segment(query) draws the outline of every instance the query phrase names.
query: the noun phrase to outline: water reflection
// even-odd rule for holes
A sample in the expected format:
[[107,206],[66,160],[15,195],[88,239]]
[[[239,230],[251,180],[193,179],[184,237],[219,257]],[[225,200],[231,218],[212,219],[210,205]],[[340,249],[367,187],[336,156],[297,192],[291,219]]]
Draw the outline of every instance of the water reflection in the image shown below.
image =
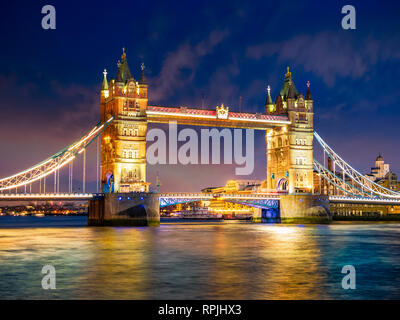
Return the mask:
[[[48,298],[109,299],[321,299],[344,298],[400,298],[399,286],[400,262],[400,225],[347,225],[315,226],[273,225],[229,222],[215,223],[174,223],[162,225],[158,228],[22,228],[0,229],[0,298],[44,299]],[[341,289],[341,267],[345,264],[354,264],[357,269],[357,291],[350,292]],[[53,264],[57,271],[57,290],[49,291],[41,289],[41,267],[46,264]]]

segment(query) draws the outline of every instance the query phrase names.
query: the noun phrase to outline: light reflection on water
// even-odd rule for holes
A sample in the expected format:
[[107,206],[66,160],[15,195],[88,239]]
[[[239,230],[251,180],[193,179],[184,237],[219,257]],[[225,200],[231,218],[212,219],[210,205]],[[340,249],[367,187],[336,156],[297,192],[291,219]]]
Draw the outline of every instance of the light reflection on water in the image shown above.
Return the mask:
[[[232,222],[184,223],[166,223],[157,228],[138,227],[134,228],[86,227],[84,217],[62,218],[62,224],[58,218],[10,217],[0,217],[0,299],[45,299],[49,298],[76,299],[343,299],[400,299],[400,224],[343,224],[324,226],[275,225]],[[41,267],[47,264],[55,265],[57,273],[57,289],[52,291],[41,289]],[[354,265],[357,271],[357,290],[343,290],[341,286],[341,268],[348,263]]]

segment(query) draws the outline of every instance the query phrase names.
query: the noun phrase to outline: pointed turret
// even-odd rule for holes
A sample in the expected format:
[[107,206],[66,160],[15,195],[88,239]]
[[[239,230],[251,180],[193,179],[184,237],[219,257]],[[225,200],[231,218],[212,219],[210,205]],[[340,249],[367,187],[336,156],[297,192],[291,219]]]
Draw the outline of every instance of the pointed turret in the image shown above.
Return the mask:
[[104,76],[101,91],[101,101],[103,101],[109,97],[109,90],[107,78],[107,72],[105,68],[103,74]]
[[139,80],[140,84],[145,84],[147,83],[146,80],[145,74],[144,69],[145,71],[145,66],[143,62],[141,65],[141,71],[140,82]]
[[310,83],[311,82],[307,81],[307,90],[305,100],[305,105],[308,110],[313,111],[313,100],[311,94],[310,87]]
[[265,104],[265,108],[266,112],[270,112],[270,113],[275,111],[275,107],[272,101],[272,99],[270,93],[270,87],[268,84],[267,89],[267,96]]
[[125,48],[123,48],[123,53],[121,57],[121,61],[118,64],[118,69],[116,77],[116,82],[126,83],[129,80],[133,78],[130,71],[127,61],[125,50]]
[[305,100],[312,100],[312,98],[310,90],[310,81],[307,81],[307,90]]
[[107,72],[105,68],[103,73],[104,77],[101,90],[108,90]]

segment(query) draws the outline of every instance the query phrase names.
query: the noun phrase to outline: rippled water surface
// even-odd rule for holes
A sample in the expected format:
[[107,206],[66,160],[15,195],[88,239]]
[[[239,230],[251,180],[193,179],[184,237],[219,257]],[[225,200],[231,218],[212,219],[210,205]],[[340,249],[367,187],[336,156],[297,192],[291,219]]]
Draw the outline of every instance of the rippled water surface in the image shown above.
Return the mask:
[[[86,227],[86,217],[0,217],[0,299],[221,299],[400,299],[400,224],[335,224],[327,226],[314,226],[257,224],[234,222],[174,222],[151,228],[139,227]],[[56,268],[56,290],[43,290],[41,286],[41,268],[48,263]],[[356,290],[342,290],[342,266],[349,264],[357,268]]]

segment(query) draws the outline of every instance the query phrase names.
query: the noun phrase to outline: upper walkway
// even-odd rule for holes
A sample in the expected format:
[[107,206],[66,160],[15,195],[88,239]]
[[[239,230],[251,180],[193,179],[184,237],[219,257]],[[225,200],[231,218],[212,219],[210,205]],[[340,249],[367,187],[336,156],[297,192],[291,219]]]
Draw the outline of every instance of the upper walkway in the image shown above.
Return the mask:
[[232,112],[227,109],[222,108],[214,110],[199,109],[184,107],[175,107],[147,106],[147,121],[154,123],[168,123],[171,121],[175,121],[179,124],[184,125],[206,126],[232,128],[264,130],[279,126],[284,126],[290,124],[290,119],[286,116],[268,115],[257,113],[244,113]]

